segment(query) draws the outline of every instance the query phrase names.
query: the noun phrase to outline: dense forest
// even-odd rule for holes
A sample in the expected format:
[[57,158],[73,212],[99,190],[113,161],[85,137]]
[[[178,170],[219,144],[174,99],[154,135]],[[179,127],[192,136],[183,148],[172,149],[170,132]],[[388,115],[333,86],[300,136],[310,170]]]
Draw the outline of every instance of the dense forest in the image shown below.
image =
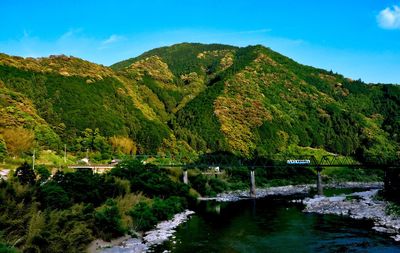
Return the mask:
[[[109,68],[72,57],[61,56],[33,59],[0,55],[0,108],[2,115],[0,122],[0,157],[17,156],[32,152],[33,148],[60,151],[67,145],[67,150],[82,157],[89,148],[91,160],[103,161],[126,154],[202,154],[210,152],[225,151],[244,157],[266,156],[279,153],[289,153],[294,149],[303,149],[305,153],[310,148],[353,157],[363,161],[385,160],[397,159],[399,155],[400,105],[400,86],[387,84],[366,84],[359,80],[351,80],[333,72],[302,65],[263,46],[236,47],[216,44],[211,45],[183,43],[149,51],[138,57],[117,63]],[[28,145],[19,144],[15,133],[22,134],[32,139]]]

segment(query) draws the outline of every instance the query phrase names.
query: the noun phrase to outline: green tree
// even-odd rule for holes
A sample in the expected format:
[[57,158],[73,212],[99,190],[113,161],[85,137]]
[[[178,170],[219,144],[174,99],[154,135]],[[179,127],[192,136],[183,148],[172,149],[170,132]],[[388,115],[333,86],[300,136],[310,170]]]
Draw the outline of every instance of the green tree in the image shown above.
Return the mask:
[[36,176],[34,171],[30,165],[26,162],[24,162],[21,166],[16,169],[14,176],[18,179],[21,184],[28,184],[33,185],[35,182]]
[[38,125],[35,129],[35,138],[39,143],[40,145],[50,149],[57,150],[61,145],[61,141],[59,136],[49,127],[45,125]]
[[1,137],[0,135],[0,160],[6,159],[5,158],[7,154],[7,147],[5,142]]
[[93,208],[89,205],[78,204],[64,210],[54,210],[48,211],[47,224],[46,230],[42,234],[44,240],[46,241],[36,243],[40,246],[42,252],[46,253],[61,252],[66,252],[75,253],[86,252],[87,245],[94,239],[93,236]]
[[65,190],[55,182],[48,182],[39,187],[39,199],[43,206],[43,208],[56,209],[64,209],[70,206],[71,202],[70,198]]
[[0,243],[0,253],[18,253],[19,251],[14,248],[8,246],[2,243]]
[[38,181],[41,183],[45,182],[51,175],[50,171],[48,169],[45,165],[38,165],[37,167],[36,165],[35,171],[36,173],[39,177]]
[[121,178],[129,180],[131,185],[131,192],[142,192],[148,196],[152,197],[157,196],[161,198],[167,198],[171,196],[187,196],[189,190],[188,186],[180,182],[176,182],[171,179],[170,176],[165,169],[159,168],[157,166],[150,164],[143,165],[141,161],[134,159],[130,159],[132,160],[127,160],[121,163],[115,168],[113,168],[110,174]]
[[30,130],[22,128],[16,128],[12,129],[7,129],[3,130],[3,137],[7,145],[8,152],[14,155],[20,155],[24,152],[30,151],[33,146],[34,142],[34,133]]
[[106,138],[100,134],[100,131],[97,127],[95,130],[88,128],[82,133],[82,136],[77,138],[75,147],[80,151],[85,151],[88,149],[93,152],[97,151],[101,153],[101,159],[109,159],[111,156],[112,148],[110,144],[108,143]]
[[157,222],[157,220],[153,213],[153,211],[150,205],[146,202],[140,202],[131,209],[128,213],[132,218],[137,230],[143,231],[144,230],[148,230],[152,228]]
[[123,235],[126,232],[122,224],[121,215],[115,201],[111,199],[108,199],[105,204],[96,211],[95,216],[95,228],[96,232],[102,239],[109,240],[112,238]]

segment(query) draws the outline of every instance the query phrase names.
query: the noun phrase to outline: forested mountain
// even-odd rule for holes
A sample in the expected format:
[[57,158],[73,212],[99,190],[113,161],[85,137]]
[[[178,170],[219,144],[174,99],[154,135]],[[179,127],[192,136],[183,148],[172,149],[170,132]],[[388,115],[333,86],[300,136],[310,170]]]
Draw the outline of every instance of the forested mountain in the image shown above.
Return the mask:
[[6,134],[12,129],[32,135],[38,146],[57,150],[66,142],[71,151],[79,152],[89,148],[105,159],[114,155],[116,145],[123,146],[122,141],[129,139],[132,147],[123,152],[154,153],[187,153],[196,154],[218,151],[228,151],[241,156],[250,157],[289,152],[305,152],[311,148],[317,148],[340,154],[353,156],[363,161],[380,158],[393,159],[399,156],[400,136],[400,86],[385,84],[366,84],[359,80],[355,81],[334,73],[300,64],[263,46],[236,47],[216,44],[211,45],[183,43],[149,51],[137,57],[106,67],[72,57],[60,56],[34,59],[0,55],[0,143],[4,143],[9,153],[15,153],[12,134]]

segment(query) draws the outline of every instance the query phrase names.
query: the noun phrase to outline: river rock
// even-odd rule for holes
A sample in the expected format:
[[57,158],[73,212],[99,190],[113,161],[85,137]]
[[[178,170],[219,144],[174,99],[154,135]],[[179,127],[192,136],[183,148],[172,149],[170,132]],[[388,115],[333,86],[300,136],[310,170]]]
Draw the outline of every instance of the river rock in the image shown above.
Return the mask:
[[[287,196],[301,194],[308,194],[312,188],[316,188],[316,184],[307,184],[305,185],[292,185],[276,187],[262,188],[257,188],[255,198],[262,198],[270,196]],[[238,201],[244,199],[252,198],[248,190],[238,190],[218,194],[216,198],[198,198],[201,200],[215,200],[219,202],[231,202]],[[350,188],[373,189],[379,189],[383,187],[383,182],[341,182],[337,183],[324,184],[324,187],[339,188]]]
[[[274,187],[257,189],[255,198],[261,198],[269,196],[287,196],[299,194],[306,194],[309,192],[313,185],[298,185],[294,186],[290,185],[288,186]],[[234,191],[221,193],[217,195],[217,197],[213,199],[219,202],[231,202],[238,201],[244,199],[251,198],[249,191],[240,190]]]
[[302,202],[306,205],[304,211],[305,212],[310,212],[324,214],[331,214],[348,216],[354,219],[368,219],[374,221],[374,227],[371,228],[377,232],[391,234],[393,239],[400,240],[400,217],[397,217],[386,214],[386,210],[387,202],[375,200],[374,197],[379,190],[375,189],[373,190],[353,193],[345,196],[335,197],[323,197],[307,198]]
[[172,237],[175,232],[175,228],[179,226],[183,222],[187,221],[190,215],[194,214],[194,212],[190,210],[183,211],[185,212],[175,214],[171,220],[160,222],[153,230],[146,232],[144,237],[142,239],[134,238],[130,238],[124,241],[119,245],[115,245],[111,247],[102,250],[101,253],[140,253],[150,251],[152,246],[161,244],[165,241]]
[[391,236],[391,239],[392,237],[395,241],[399,242],[400,240],[400,235],[394,235],[396,236]]

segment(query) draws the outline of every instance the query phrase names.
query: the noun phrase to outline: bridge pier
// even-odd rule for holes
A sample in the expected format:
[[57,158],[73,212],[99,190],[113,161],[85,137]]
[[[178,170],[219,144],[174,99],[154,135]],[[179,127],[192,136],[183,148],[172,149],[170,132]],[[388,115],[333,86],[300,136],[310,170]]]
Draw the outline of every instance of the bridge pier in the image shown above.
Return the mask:
[[255,172],[256,171],[252,170],[250,172],[250,197],[251,197],[255,198],[256,196],[256,192],[255,177]]
[[188,184],[188,172],[186,168],[183,172],[183,182],[184,184]]
[[317,194],[321,196],[323,195],[323,190],[322,179],[321,174],[322,168],[318,167],[317,170]]
[[384,194],[387,195],[388,195],[388,194],[390,191],[390,180],[388,170],[388,168],[385,168],[384,171]]

